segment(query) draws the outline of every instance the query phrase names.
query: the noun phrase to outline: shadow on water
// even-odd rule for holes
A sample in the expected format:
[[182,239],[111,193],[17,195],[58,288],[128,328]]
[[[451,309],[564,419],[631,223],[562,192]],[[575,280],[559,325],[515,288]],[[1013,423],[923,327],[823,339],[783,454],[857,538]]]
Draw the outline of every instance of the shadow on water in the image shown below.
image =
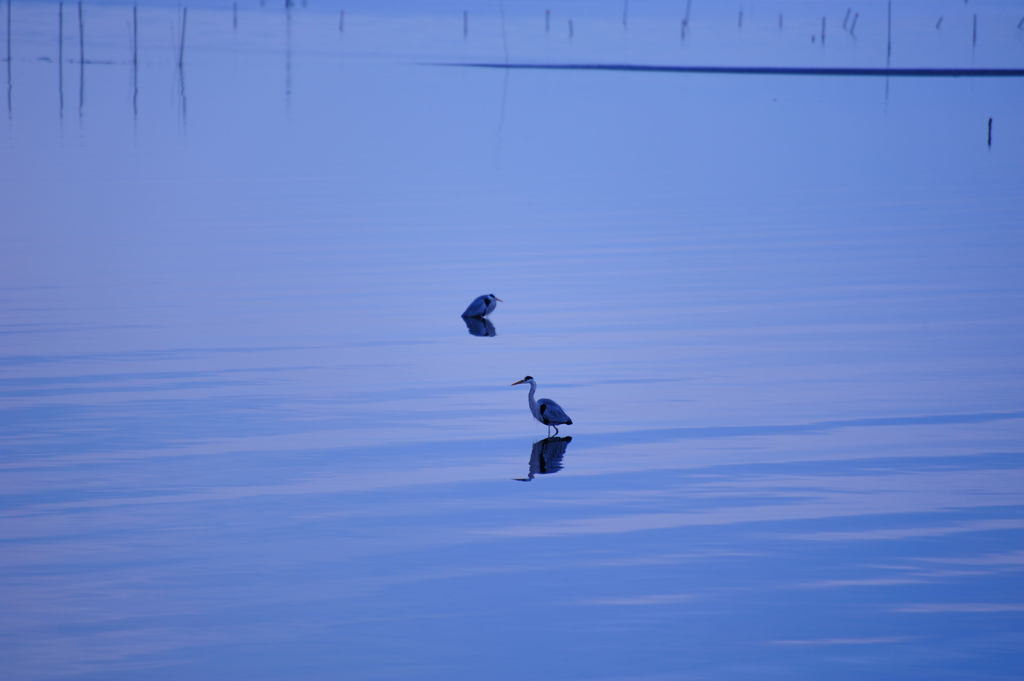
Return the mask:
[[187,126],[187,101],[185,75],[185,69],[183,65],[179,64],[177,71],[178,76],[179,94],[179,99],[181,118],[181,122],[183,127]]
[[78,107],[79,119],[84,115],[85,91],[85,65],[84,61],[80,61],[79,66],[79,96]]
[[496,330],[493,324],[487,319],[483,317],[461,317],[465,323],[468,331],[471,335],[483,337],[491,337],[496,336]]
[[573,440],[571,436],[563,437],[548,437],[533,443],[529,465],[529,475],[525,478],[515,478],[515,480],[528,482],[533,480],[535,475],[550,474],[560,471],[563,467],[562,461],[569,443]]

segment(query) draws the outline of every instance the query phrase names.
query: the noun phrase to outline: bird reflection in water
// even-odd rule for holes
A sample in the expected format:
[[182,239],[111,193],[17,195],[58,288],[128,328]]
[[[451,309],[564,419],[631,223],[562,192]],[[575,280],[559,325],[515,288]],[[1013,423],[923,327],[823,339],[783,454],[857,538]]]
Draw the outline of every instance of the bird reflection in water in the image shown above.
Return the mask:
[[568,445],[572,440],[571,436],[563,437],[549,437],[538,441],[533,444],[529,466],[529,475],[525,478],[514,478],[519,481],[532,481],[536,475],[556,473],[563,468],[562,460]]
[[486,337],[491,337],[496,336],[496,330],[492,322],[484,317],[462,317],[470,334],[475,336]]

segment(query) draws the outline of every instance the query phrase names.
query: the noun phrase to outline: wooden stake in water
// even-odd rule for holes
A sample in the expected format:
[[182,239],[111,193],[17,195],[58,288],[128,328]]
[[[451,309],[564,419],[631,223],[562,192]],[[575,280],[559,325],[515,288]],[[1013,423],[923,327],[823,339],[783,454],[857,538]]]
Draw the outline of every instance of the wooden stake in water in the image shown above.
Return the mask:
[[6,21],[6,59],[8,66],[8,74],[10,75],[12,52],[11,38],[12,30],[12,0],[8,0],[7,4]]
[[12,0],[8,0],[7,6],[6,25],[6,65],[7,87],[7,103],[8,117],[13,119],[13,92],[11,44],[11,26],[12,22],[11,15],[11,6]]
[[504,61],[507,66],[509,60],[508,43],[507,39],[506,20],[504,6],[504,0],[498,0],[498,4],[500,17],[501,32]]
[[138,4],[133,5],[133,38],[132,42],[133,48],[133,69],[137,70],[138,60]]
[[85,71],[84,42],[84,14],[83,5],[81,1],[78,2],[78,12],[80,44],[79,77],[80,75],[79,100],[79,117],[81,118],[84,113],[84,75]]
[[851,8],[847,8],[846,13],[843,20],[842,27],[844,30],[847,28],[848,22],[850,18],[852,10]]
[[987,144],[990,148],[992,144],[992,133],[993,121],[992,117],[989,116],[987,126]]
[[976,47],[977,39],[977,14],[973,14],[972,35],[972,49]]
[[891,60],[892,41],[891,37],[892,29],[891,15],[892,5],[892,0],[888,0],[887,7],[887,53],[886,66],[889,67]]
[[137,119],[138,111],[138,18],[137,13],[138,7],[136,3],[133,7],[133,38],[132,43],[133,47],[132,68],[132,104],[133,114]]
[[78,5],[79,35],[80,37],[80,64],[84,65],[85,61],[84,54],[84,23],[83,4],[79,0]]
[[182,12],[182,23],[179,47],[178,67],[180,70],[183,66],[187,21],[187,7],[183,7]]
[[132,38],[133,55],[132,56],[132,107],[133,115],[137,120],[138,112],[138,4],[133,5]]
[[823,16],[821,20],[821,25],[820,38],[823,47],[826,40],[826,17]]
[[63,2],[60,2],[58,9],[58,68],[59,112],[62,119],[64,101],[63,92],[63,14]]

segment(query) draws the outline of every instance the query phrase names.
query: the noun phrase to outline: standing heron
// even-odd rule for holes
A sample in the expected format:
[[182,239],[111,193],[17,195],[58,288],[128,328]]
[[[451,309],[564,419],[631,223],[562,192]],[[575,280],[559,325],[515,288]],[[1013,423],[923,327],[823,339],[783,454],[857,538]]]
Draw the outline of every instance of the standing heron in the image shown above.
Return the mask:
[[554,426],[556,436],[558,432],[558,425],[572,425],[572,420],[558,404],[552,400],[544,398],[535,401],[536,383],[532,376],[527,376],[522,379],[511,384],[513,386],[529,382],[530,388],[528,398],[530,411],[537,420],[550,428]]
[[505,302],[492,293],[479,296],[471,302],[462,315],[463,318],[476,317],[483,317],[491,313],[496,308],[496,302]]

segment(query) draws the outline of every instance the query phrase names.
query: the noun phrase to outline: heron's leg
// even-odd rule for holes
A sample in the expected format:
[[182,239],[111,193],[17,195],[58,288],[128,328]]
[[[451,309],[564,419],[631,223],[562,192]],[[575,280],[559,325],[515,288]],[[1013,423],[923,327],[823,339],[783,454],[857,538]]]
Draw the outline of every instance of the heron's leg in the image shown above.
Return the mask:
[[556,424],[555,426],[553,426],[555,430],[555,435],[558,435],[559,433],[557,426]]

